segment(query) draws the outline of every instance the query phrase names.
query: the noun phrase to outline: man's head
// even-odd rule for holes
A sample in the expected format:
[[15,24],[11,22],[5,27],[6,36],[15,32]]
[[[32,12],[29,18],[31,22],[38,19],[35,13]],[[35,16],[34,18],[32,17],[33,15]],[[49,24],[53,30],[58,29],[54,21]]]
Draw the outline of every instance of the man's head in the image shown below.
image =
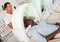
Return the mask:
[[27,27],[30,25],[32,26],[37,25],[32,19],[26,17],[25,16],[23,20],[24,22],[24,26]]
[[12,12],[12,7],[11,3],[7,2],[4,4],[4,9],[9,12]]

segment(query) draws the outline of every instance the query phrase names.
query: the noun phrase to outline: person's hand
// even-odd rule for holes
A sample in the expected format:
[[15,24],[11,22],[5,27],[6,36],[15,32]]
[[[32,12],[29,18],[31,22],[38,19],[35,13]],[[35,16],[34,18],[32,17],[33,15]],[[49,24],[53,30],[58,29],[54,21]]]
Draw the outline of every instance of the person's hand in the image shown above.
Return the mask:
[[13,29],[12,23],[9,23],[8,25],[8,29],[9,28]]

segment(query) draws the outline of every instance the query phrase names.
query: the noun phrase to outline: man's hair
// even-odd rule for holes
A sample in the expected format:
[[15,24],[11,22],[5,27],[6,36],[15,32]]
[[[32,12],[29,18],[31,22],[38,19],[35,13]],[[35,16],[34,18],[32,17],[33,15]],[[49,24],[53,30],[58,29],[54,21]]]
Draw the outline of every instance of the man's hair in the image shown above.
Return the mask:
[[25,30],[27,26],[28,28],[29,25],[34,26],[32,25],[37,25],[32,19],[25,17],[23,18]]
[[4,11],[7,6],[7,4],[11,4],[8,2],[7,1],[4,5]]

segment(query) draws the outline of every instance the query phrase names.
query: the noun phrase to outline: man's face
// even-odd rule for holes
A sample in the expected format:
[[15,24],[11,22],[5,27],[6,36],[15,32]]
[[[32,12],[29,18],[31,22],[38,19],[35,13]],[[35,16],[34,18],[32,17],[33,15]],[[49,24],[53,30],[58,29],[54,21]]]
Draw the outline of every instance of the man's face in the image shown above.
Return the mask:
[[10,12],[12,12],[12,5],[11,4],[7,4],[6,10]]

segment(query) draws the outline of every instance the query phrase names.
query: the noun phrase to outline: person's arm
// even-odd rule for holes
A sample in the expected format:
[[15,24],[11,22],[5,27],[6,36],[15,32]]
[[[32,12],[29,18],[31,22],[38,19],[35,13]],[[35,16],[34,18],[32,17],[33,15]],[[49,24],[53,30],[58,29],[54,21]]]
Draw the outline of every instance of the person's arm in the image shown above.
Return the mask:
[[11,19],[10,18],[5,16],[4,19],[4,21],[7,26],[7,27],[12,29],[13,27],[12,26]]
[[55,35],[60,32],[60,26],[59,29],[58,29],[54,32],[47,36],[46,37],[47,41],[48,41],[54,38]]

